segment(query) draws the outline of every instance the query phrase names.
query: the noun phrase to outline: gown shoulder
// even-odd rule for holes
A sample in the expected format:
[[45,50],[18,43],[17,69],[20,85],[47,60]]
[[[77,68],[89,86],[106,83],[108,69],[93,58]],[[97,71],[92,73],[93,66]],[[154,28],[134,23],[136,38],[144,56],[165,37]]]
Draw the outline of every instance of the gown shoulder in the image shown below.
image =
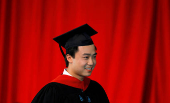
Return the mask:
[[50,83],[49,83],[42,88],[37,94],[34,98],[31,103],[60,103],[62,99],[63,98],[64,100],[63,95],[62,97],[63,94],[59,88],[60,88],[59,84],[57,83],[52,82]]
[[[84,101],[88,101],[86,99],[90,98],[91,103],[109,103],[109,101],[105,92],[103,88],[100,84],[95,81],[91,80],[89,85],[85,91],[83,92],[82,93],[82,89],[72,87],[67,85],[54,82],[49,83],[42,88],[37,94],[32,101],[32,103],[80,103],[81,97],[84,98]],[[82,102],[85,103],[87,102]]]

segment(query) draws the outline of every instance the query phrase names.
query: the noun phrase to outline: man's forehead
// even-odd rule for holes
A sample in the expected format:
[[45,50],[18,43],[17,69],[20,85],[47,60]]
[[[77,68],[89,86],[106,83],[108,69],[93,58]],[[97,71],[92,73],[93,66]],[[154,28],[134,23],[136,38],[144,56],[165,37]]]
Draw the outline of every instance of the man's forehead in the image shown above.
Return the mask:
[[96,53],[95,46],[93,45],[90,45],[86,46],[78,46],[78,53],[83,54],[81,55],[88,54],[95,54]]

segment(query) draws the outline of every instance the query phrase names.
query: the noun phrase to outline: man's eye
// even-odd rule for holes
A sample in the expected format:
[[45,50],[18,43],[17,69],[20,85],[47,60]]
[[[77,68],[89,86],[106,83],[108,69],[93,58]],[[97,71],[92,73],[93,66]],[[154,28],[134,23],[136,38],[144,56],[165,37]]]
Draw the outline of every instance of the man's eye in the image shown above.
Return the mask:
[[93,58],[96,58],[96,55],[94,55]]
[[84,57],[82,58],[88,59],[90,57]]

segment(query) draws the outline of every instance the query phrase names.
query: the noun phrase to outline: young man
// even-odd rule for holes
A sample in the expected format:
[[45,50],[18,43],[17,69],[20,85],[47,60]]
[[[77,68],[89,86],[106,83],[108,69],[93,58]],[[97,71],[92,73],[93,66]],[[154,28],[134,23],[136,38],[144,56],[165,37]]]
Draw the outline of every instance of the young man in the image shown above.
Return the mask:
[[[109,103],[109,101],[105,92],[101,85],[94,81],[86,77],[86,76],[90,76],[96,64],[96,48],[90,36],[91,36],[97,33],[94,29],[93,29],[87,24],[85,24],[75,29],[57,37],[53,39],[59,43],[60,49],[66,61],[66,67],[69,67],[65,69],[62,75],[60,75],[50,83],[43,87],[34,98],[32,102],[33,103]],[[65,55],[61,47],[61,46],[65,48],[66,49],[66,53]]]

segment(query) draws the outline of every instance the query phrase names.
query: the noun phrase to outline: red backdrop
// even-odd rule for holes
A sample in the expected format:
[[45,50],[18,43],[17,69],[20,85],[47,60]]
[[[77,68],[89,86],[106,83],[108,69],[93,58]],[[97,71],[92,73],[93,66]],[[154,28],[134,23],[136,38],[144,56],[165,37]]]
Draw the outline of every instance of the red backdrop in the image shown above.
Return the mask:
[[31,101],[36,94],[44,85],[48,83],[61,73],[65,67],[64,59],[61,54],[57,43],[51,39],[81,25],[87,23],[99,32],[93,38],[94,42],[97,47],[97,64],[90,78],[99,82],[104,88],[108,96],[111,103],[168,103],[170,100],[170,26],[170,0],[0,0],[0,102],[5,103],[18,102],[22,103]]

